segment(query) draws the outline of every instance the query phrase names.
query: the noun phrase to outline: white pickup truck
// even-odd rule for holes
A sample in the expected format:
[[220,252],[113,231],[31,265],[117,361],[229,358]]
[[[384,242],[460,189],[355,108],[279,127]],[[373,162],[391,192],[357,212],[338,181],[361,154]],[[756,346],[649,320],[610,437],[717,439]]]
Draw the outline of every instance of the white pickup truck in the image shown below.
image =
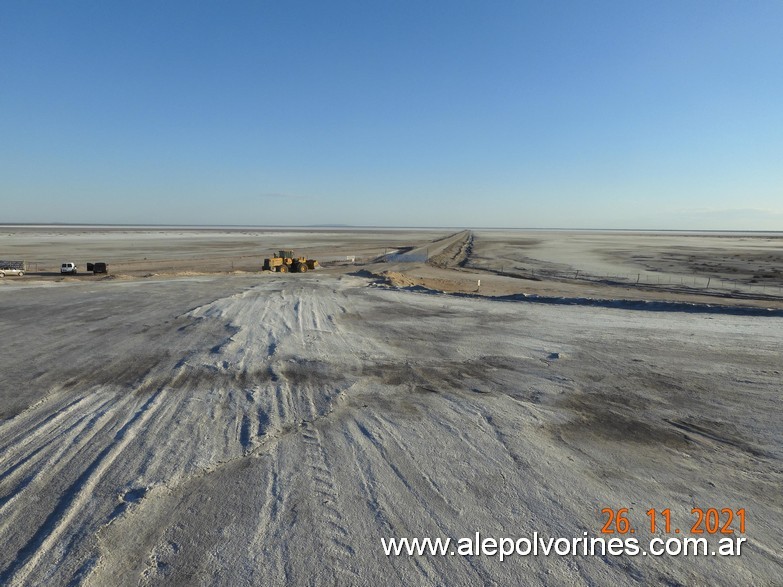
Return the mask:
[[7,276],[5,275],[12,276],[18,276],[20,277],[24,275],[24,271],[20,269],[8,268],[0,268],[0,278]]
[[68,273],[73,274],[77,274],[77,268],[75,264],[71,262],[62,263],[60,270],[61,274],[65,274]]

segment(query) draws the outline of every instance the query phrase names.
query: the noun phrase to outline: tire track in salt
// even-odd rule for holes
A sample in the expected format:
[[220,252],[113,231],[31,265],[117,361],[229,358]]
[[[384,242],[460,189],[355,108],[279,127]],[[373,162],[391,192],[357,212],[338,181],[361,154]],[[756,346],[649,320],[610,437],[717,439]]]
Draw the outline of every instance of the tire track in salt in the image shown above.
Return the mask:
[[[33,482],[37,482],[43,479],[56,477],[64,467],[57,466],[66,454],[71,451],[75,440],[87,429],[93,426],[100,416],[85,414],[79,418],[59,435],[57,444],[51,443],[39,447],[36,451],[15,465],[4,474],[4,484],[11,484],[15,482],[15,487],[4,496],[0,498],[0,518],[4,515],[5,509],[15,503],[24,495],[25,491]],[[9,518],[11,522],[3,524],[3,526],[11,526],[13,518]],[[43,452],[48,448],[52,451],[49,455]],[[32,460],[41,453],[41,459]]]
[[107,470],[118,456],[137,435],[139,430],[152,417],[159,407],[162,388],[152,395],[125,423],[114,436],[114,442],[104,448],[90,464],[68,488],[53,510],[31,538],[17,553],[10,565],[0,573],[0,584],[20,585],[24,583],[44,556],[62,536],[80,512],[89,502],[93,492]]
[[[33,463],[39,466],[19,483],[5,498],[0,513],[9,506],[25,499],[29,490],[33,492],[28,501],[37,502],[33,482],[49,483],[61,476],[67,475],[76,455],[80,455],[111,422],[115,414],[108,409],[102,409],[111,402],[111,398],[102,403],[96,411],[82,416],[71,426],[58,436],[59,443],[50,443],[42,448],[49,448],[54,452]],[[17,507],[3,517],[2,531],[20,526],[26,526],[29,521],[19,519],[25,515],[25,508]],[[31,466],[18,470],[21,475],[29,473]]]
[[[378,492],[378,487],[385,487],[383,480],[379,479],[373,468],[373,462],[379,461],[370,454],[370,450],[374,448],[374,444],[366,442],[366,435],[358,422],[352,421],[345,431],[344,435],[353,456],[360,486],[378,526],[383,526],[381,533],[386,537],[412,536],[411,530],[395,512],[394,507],[385,507],[383,496]],[[423,579],[419,584],[438,584],[437,578],[438,574],[433,564],[425,557],[414,556],[408,558]],[[392,564],[387,567],[396,572],[398,584],[411,584],[410,577],[403,575],[397,565]]]
[[329,561],[329,567],[335,571],[337,585],[356,585],[360,575],[350,566],[346,565],[346,559],[353,559],[356,551],[349,543],[350,534],[338,504],[339,493],[329,461],[323,446],[322,438],[317,426],[307,425],[302,432],[302,438],[307,450],[307,460],[313,491],[312,497],[318,510],[319,516],[318,520],[323,526],[317,536]]
[[[0,474],[0,486],[8,479],[13,477],[17,471],[23,471],[41,461],[35,458],[47,449],[51,449],[54,442],[58,441],[57,447],[61,452],[67,449],[67,441],[70,437],[69,433],[75,429],[81,422],[90,417],[91,413],[100,412],[110,402],[111,398],[106,400],[96,408],[90,408],[89,412],[82,414],[76,414],[71,423],[65,424],[61,422],[66,419],[65,413],[58,420],[58,427],[48,426],[46,432],[42,433],[38,429],[29,434],[28,441],[8,448],[8,452],[19,449],[13,458],[9,455],[4,455],[0,461],[15,461]],[[37,447],[23,455],[18,454],[38,442]],[[69,410],[67,414],[71,414],[74,410]],[[36,435],[43,435],[45,438],[40,438]],[[75,404],[86,398],[82,397]]]
[[[46,416],[39,423],[31,424],[30,420],[34,418],[32,412],[42,411],[47,403],[46,399],[32,407],[0,426],[0,433],[7,441],[0,449],[1,461],[6,458],[3,453],[12,448],[23,448],[41,436],[47,434],[52,428],[57,428],[60,422],[72,412],[80,407],[80,404],[88,397],[84,395],[77,398],[58,410]],[[7,428],[18,428],[15,434],[11,435],[6,433]]]
[[[264,475],[268,476],[266,480],[263,501],[258,511],[258,518],[256,529],[252,537],[250,550],[256,552],[262,552],[266,555],[265,560],[271,562],[272,568],[271,577],[286,577],[285,561],[289,558],[285,541],[279,534],[279,529],[284,526],[281,521],[281,512],[285,510],[288,500],[288,495],[284,488],[285,480],[281,480],[282,471],[278,447],[273,451],[269,452],[263,457],[267,466],[264,469]],[[282,551],[273,551],[268,547],[272,544],[281,545]]]
[[[447,498],[430,475],[416,464],[416,457],[408,442],[397,432],[398,427],[386,417],[379,414],[374,417],[375,427],[384,439],[390,439],[391,443],[385,441],[381,443],[370,437],[370,439],[380,451],[387,465],[398,479],[407,489],[439,531],[439,535],[453,537],[460,533],[447,520],[459,520],[459,510]],[[480,560],[469,557],[460,557],[455,560],[470,567],[485,585],[492,584],[491,574],[485,569]],[[402,459],[398,457],[390,458],[388,451],[390,443],[395,445],[398,452],[407,458]],[[449,509],[449,514],[445,517],[432,506],[435,502]],[[413,484],[417,478],[423,479],[424,484]],[[367,430],[360,425],[360,430],[366,434]]]

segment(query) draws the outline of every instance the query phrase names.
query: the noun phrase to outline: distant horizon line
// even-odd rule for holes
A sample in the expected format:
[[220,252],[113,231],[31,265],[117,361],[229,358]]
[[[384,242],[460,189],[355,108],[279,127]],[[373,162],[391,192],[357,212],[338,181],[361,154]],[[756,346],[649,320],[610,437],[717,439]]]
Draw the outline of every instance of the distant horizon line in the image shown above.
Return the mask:
[[568,227],[524,227],[502,226],[478,226],[474,227],[460,226],[415,226],[381,225],[323,224],[299,225],[259,225],[237,224],[187,224],[143,223],[79,223],[57,222],[0,222],[0,227],[58,227],[69,228],[84,227],[107,228],[168,228],[191,229],[219,229],[223,228],[244,229],[311,229],[315,228],[328,229],[377,229],[446,230],[450,229],[463,230],[502,230],[557,231],[650,232],[687,232],[710,233],[783,233],[783,229],[779,230],[757,229],[711,229],[657,228],[590,228]]

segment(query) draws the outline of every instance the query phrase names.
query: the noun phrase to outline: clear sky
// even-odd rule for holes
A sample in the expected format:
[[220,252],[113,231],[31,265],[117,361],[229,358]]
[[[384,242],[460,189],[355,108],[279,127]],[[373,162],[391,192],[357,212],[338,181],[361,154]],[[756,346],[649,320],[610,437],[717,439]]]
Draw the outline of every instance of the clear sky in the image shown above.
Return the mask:
[[0,4],[0,222],[149,223],[168,224],[462,226],[783,230],[783,3],[779,0],[536,1],[508,0],[207,1],[3,0]]

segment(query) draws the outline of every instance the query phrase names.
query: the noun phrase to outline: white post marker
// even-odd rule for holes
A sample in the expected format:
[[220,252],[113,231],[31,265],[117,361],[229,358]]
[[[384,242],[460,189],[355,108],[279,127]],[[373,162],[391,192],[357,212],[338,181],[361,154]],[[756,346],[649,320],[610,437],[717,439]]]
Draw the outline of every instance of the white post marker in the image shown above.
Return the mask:
[[480,289],[481,281],[479,278],[477,281],[477,292]]

